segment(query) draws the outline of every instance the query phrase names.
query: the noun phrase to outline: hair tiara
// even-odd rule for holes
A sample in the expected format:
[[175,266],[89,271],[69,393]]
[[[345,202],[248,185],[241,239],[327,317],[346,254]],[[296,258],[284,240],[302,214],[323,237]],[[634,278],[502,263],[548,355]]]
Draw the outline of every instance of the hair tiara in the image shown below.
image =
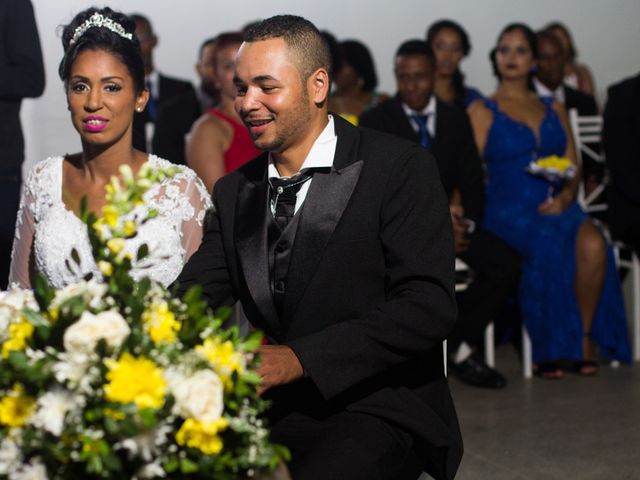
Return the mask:
[[75,29],[73,36],[69,43],[70,46],[76,43],[79,38],[90,28],[95,27],[106,28],[120,36],[129,40],[133,39],[132,33],[127,33],[121,24],[96,12]]

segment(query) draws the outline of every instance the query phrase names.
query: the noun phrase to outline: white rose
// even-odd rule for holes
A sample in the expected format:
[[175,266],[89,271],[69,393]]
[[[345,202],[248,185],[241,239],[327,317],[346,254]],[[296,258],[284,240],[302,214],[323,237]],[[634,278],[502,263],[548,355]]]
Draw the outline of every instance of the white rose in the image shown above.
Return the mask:
[[37,427],[45,430],[59,437],[63,431],[65,415],[69,411],[75,408],[76,403],[72,394],[62,389],[57,389],[46,393],[39,398],[37,402],[37,410],[30,422]]
[[219,419],[222,414],[224,406],[223,399],[223,386],[222,382],[216,373],[208,369],[203,369],[188,377],[182,377],[174,372],[167,379],[172,394],[176,401],[176,413],[184,418],[193,418],[202,422],[211,422]]
[[9,438],[4,438],[0,444],[0,475],[6,475],[11,471],[16,470],[22,459],[21,452],[15,441]]
[[93,351],[97,343],[100,339],[104,339],[108,346],[115,348],[119,347],[130,334],[130,328],[122,316],[118,313],[114,311],[107,311],[94,315],[89,312],[84,312],[78,321],[68,327],[64,334],[63,341],[65,349],[69,352],[81,352],[88,353]]

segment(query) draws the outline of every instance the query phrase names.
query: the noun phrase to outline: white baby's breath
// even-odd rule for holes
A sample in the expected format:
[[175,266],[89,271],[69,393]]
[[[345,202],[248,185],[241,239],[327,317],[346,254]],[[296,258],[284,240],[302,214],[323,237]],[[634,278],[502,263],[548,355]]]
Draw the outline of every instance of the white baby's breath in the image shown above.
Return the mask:
[[16,470],[21,463],[22,459],[21,453],[17,445],[13,439],[7,437],[3,439],[0,445],[0,475],[6,475],[10,472]]
[[23,464],[18,468],[9,472],[8,476],[9,480],[48,480],[46,469],[43,463],[38,458],[34,458],[27,464]]

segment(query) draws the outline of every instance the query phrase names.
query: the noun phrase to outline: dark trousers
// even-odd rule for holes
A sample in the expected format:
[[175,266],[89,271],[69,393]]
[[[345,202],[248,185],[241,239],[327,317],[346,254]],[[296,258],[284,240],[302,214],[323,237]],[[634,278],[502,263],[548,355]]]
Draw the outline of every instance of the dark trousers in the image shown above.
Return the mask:
[[470,238],[470,244],[468,250],[459,256],[472,270],[474,274],[473,280],[465,291],[457,294],[458,308],[458,321],[448,340],[449,353],[454,353],[462,341],[472,346],[479,346],[482,341],[484,329],[499,313],[503,307],[508,296],[515,291],[520,275],[520,256],[502,240],[489,232],[481,228],[476,228]]
[[292,458],[288,466],[294,480],[416,480],[422,471],[421,464],[412,449],[412,438],[408,433],[396,428],[376,417],[360,413],[342,412],[320,419],[316,419],[297,412],[292,412],[275,422],[272,427],[271,439],[277,443],[283,444],[291,450]]
[[6,289],[7,287],[11,260],[11,255],[17,212],[19,207],[20,197],[21,177],[20,173],[11,174],[9,173],[0,173],[0,289]]

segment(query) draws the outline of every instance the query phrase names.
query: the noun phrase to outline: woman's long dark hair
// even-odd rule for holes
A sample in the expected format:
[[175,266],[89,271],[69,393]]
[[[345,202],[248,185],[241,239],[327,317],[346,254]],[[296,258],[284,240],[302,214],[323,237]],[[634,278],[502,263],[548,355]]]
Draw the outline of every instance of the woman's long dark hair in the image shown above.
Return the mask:
[[[453,31],[458,35],[462,48],[464,57],[468,56],[471,50],[471,46],[468,34],[456,21],[445,19],[433,23],[427,30],[426,40],[433,51],[434,49],[434,41],[437,34],[444,29],[449,29]],[[454,91],[454,102],[460,106],[464,106],[465,88],[464,79],[464,75],[458,67],[455,72],[452,80]]]

